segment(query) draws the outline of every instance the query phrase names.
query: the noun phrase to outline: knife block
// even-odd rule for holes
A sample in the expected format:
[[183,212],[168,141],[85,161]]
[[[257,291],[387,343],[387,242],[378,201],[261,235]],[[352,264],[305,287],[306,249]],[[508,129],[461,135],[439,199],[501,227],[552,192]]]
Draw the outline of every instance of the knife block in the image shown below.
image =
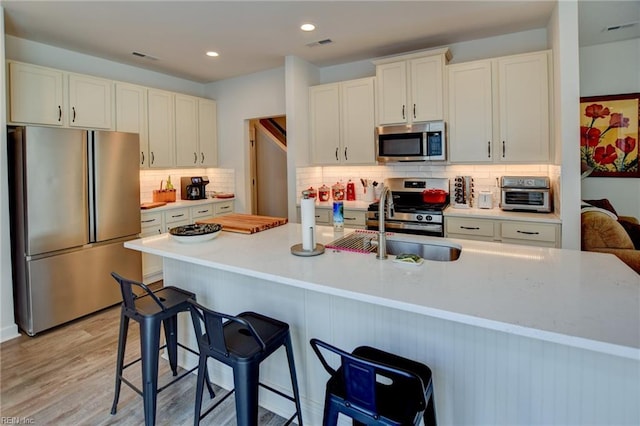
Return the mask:
[[165,189],[163,190],[153,190],[153,202],[175,202],[176,200],[176,190],[174,189]]

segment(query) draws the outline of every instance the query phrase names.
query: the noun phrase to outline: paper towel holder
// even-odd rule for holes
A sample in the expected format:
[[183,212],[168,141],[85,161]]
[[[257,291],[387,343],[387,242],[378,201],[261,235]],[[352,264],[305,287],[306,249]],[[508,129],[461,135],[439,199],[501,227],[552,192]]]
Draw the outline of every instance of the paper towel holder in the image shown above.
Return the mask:
[[[319,255],[324,253],[325,249],[324,245],[315,242],[315,235],[314,228],[310,227],[308,231],[311,233],[311,240],[314,244],[314,248],[310,250],[305,250],[302,243],[294,245],[290,249],[292,254],[294,255],[306,257]],[[304,200],[311,198],[311,191],[307,190],[303,191],[302,192]],[[301,232],[305,232],[304,228]]]

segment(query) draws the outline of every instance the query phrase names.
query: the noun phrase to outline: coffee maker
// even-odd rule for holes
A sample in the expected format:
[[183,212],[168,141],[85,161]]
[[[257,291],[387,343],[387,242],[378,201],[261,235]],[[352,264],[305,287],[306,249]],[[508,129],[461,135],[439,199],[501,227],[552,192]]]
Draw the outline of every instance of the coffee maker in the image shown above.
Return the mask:
[[186,200],[191,200],[206,199],[206,192],[205,187],[209,182],[208,177],[204,176],[192,176],[190,177],[181,177],[181,199]]

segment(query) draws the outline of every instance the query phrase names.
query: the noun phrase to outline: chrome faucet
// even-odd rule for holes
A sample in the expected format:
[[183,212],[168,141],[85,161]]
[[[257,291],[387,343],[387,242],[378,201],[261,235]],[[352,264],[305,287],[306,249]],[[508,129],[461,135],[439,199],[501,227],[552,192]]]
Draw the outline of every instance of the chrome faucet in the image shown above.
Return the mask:
[[393,195],[389,187],[383,186],[380,196],[379,203],[378,221],[379,225],[378,236],[378,246],[376,258],[382,260],[387,258],[386,247],[385,218],[385,209],[388,217],[392,217],[394,208],[393,201]]

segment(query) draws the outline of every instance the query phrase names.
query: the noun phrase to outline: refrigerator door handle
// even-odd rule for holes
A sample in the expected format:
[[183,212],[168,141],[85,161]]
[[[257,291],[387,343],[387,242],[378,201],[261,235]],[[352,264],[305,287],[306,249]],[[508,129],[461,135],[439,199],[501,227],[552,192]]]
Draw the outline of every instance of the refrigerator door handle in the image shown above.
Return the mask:
[[89,228],[89,242],[94,242],[97,240],[96,229],[96,214],[95,197],[96,193],[95,182],[95,162],[94,160],[95,154],[94,135],[92,131],[85,132],[86,138],[85,136],[87,147],[87,160],[88,168],[87,179],[88,201],[88,208],[89,218],[88,222]]

